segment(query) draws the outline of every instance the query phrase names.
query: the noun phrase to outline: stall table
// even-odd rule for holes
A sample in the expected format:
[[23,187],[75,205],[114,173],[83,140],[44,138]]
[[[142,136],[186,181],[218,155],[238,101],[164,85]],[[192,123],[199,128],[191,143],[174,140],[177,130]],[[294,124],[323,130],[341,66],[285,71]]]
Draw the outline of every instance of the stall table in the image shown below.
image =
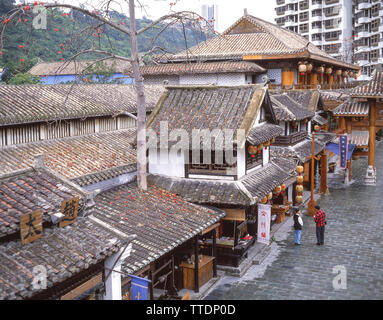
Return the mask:
[[[199,286],[201,286],[213,278],[213,262],[215,258],[210,256],[202,255],[202,261],[198,261],[198,276]],[[183,284],[184,288],[194,290],[195,288],[195,263],[191,264],[184,262],[179,265],[181,266],[183,271]]]

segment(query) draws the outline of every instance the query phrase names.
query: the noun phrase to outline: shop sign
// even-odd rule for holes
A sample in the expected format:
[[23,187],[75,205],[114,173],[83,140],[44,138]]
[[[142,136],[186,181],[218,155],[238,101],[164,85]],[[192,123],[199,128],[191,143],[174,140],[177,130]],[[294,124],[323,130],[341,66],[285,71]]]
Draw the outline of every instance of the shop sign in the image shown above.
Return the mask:
[[265,244],[269,244],[270,240],[270,232],[271,210],[271,205],[268,205],[258,204],[258,222],[257,241]]

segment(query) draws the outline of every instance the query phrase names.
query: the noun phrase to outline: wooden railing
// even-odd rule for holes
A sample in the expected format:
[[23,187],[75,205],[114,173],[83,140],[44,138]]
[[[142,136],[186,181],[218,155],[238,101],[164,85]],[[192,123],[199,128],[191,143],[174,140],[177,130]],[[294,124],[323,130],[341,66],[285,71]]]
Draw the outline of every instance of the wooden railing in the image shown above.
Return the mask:
[[303,140],[304,140],[307,135],[307,132],[305,131],[301,131],[289,135],[287,136],[279,136],[275,138],[275,142],[274,145],[282,145],[284,146],[289,145],[293,145]]

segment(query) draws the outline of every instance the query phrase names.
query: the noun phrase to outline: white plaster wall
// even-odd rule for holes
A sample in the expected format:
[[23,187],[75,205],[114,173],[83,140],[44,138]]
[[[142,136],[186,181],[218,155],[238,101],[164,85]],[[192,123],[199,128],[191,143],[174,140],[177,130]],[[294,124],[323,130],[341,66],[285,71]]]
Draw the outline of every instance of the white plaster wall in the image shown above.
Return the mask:
[[179,80],[179,84],[184,85],[192,84],[199,85],[197,84],[204,85],[212,84],[217,85],[241,85],[246,84],[246,78],[245,73],[226,73],[222,74],[201,74],[181,75]]
[[239,179],[245,175],[246,175],[246,152],[245,147],[241,148],[238,148],[237,153],[237,171],[238,179]]
[[281,135],[281,136],[285,136],[286,122],[285,121],[281,121],[280,120],[279,125],[283,130],[282,134]]
[[289,202],[293,202],[293,185],[290,185],[288,188],[288,200]]
[[270,151],[270,147],[266,147],[268,148],[263,148],[263,166],[267,165],[269,162],[270,154],[269,149]]
[[144,79],[144,83],[147,84],[159,85],[163,85],[165,80],[169,81],[168,82],[168,85],[178,85],[180,81],[179,80],[179,76],[177,75],[169,75],[165,76],[145,76]]
[[172,151],[162,150],[149,150],[149,160],[148,158],[149,166],[149,173],[158,174],[175,177],[185,177],[185,154],[182,152],[177,153]]

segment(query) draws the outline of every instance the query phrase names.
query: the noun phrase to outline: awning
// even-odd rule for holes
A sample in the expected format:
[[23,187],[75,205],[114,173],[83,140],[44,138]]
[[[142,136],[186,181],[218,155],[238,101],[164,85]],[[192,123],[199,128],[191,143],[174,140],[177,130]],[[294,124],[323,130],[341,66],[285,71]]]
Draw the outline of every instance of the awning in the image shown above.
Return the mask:
[[[330,143],[326,145],[325,149],[331,151],[331,152],[337,154],[335,155],[339,155],[339,144],[337,143]],[[348,155],[347,160],[350,160],[353,152],[356,146],[355,144],[348,144]]]

